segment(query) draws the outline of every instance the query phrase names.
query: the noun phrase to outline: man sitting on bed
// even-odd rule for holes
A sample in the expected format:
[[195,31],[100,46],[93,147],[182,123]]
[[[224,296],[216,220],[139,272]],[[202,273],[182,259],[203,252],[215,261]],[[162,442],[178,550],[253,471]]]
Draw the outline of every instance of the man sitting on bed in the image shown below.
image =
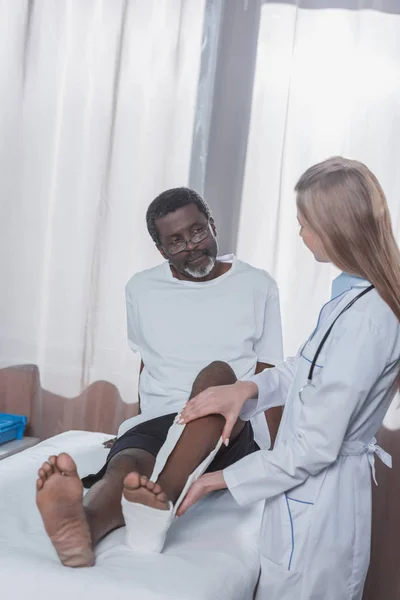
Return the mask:
[[[237,259],[233,255],[217,258],[218,249],[216,228],[208,207],[197,193],[184,187],[164,192],[153,201],[147,210],[147,226],[150,234],[166,262],[154,268],[134,275],[126,286],[126,295],[129,343],[134,352],[139,351],[142,359],[140,382],[141,414],[124,427],[132,426],[112,445],[106,464],[99,473],[86,477],[82,482],[90,491],[82,498],[83,487],[72,458],[66,454],[51,457],[39,470],[37,485],[37,502],[46,530],[63,564],[72,568],[94,565],[94,546],[109,532],[124,525],[121,504],[122,493],[127,501],[165,510],[177,500],[190,474],[215,447],[225,423],[221,415],[212,415],[187,425],[156,483],[149,481],[157,455],[177,414],[189,398],[212,386],[224,385],[246,378],[282,360],[282,339],[278,291],[275,282],[267,273]],[[223,469],[257,449],[251,424],[238,420],[229,445],[220,449],[207,471]],[[268,429],[263,415],[261,421],[254,422],[256,442],[263,447],[269,445]],[[267,415],[272,438],[276,435],[281,409],[271,409]]]

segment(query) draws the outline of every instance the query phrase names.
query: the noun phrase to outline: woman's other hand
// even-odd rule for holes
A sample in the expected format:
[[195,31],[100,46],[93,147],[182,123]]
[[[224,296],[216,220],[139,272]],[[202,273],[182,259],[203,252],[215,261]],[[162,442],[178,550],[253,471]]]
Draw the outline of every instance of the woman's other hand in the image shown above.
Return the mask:
[[196,481],[193,484],[189,489],[187,494],[177,511],[177,516],[182,516],[189,508],[200,500],[204,496],[213,491],[224,489],[227,487],[221,470],[213,473],[207,473],[202,476]]

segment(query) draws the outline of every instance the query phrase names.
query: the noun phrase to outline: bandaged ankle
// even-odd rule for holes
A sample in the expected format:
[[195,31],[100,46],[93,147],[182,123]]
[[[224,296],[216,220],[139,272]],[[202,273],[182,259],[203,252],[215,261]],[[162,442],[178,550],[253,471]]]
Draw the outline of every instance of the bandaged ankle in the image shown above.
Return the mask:
[[163,549],[167,532],[174,518],[172,502],[168,510],[160,510],[141,504],[130,502],[123,497],[122,500],[122,510],[126,526],[126,532],[125,537],[126,545],[132,550],[143,553],[160,553]]
[[[191,486],[206,470],[218,452],[222,444],[222,438],[220,438],[215,448],[190,475],[175,505],[170,504],[170,510],[159,510],[140,504],[129,502],[123,497],[122,502],[122,509],[126,526],[126,545],[133,550],[140,552],[162,552],[167,532],[174,519],[176,512]],[[158,454],[150,480],[156,482],[164,468],[170,455],[174,449],[186,425],[174,423],[169,430],[166,440]]]

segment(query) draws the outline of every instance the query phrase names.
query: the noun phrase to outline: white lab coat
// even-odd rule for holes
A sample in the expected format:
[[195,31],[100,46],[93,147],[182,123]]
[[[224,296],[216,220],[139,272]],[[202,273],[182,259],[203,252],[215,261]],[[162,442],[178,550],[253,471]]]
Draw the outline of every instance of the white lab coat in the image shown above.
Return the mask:
[[395,394],[395,380],[399,369],[400,347],[400,327],[395,315],[374,290],[366,294],[339,318],[323,348],[313,375],[314,387],[304,390],[303,403],[299,398],[299,391],[306,383],[310,366],[320,341],[337,315],[368,283],[361,280],[359,286],[349,290],[323,307],[316,329],[297,356],[253,378],[259,388],[259,399],[247,402],[241,416],[246,419],[273,406],[286,404],[274,451],[256,452],[225,470],[224,475],[228,488],[240,505],[246,505],[266,498],[260,541],[261,575],[256,600],[360,600],[369,562],[371,518],[371,470],[376,453],[388,464],[391,458],[375,445],[374,437]]

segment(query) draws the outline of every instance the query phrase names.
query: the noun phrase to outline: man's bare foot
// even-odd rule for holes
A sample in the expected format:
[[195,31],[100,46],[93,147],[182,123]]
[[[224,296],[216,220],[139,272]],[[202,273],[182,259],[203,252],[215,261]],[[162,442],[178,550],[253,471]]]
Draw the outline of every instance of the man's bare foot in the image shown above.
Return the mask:
[[131,472],[125,477],[124,482],[123,494],[126,500],[130,502],[141,504],[154,508],[162,510],[169,510],[169,504],[167,496],[163,491],[158,483],[151,482],[146,476],[141,476],[136,472]]
[[63,565],[71,567],[88,567],[94,565],[94,558],[89,527],[83,507],[82,498],[83,487],[77,473],[76,466],[73,460],[68,454],[62,453],[58,457],[54,456],[50,457],[48,462],[44,463],[38,472],[36,502],[44,523],[45,529],[54,546]]

